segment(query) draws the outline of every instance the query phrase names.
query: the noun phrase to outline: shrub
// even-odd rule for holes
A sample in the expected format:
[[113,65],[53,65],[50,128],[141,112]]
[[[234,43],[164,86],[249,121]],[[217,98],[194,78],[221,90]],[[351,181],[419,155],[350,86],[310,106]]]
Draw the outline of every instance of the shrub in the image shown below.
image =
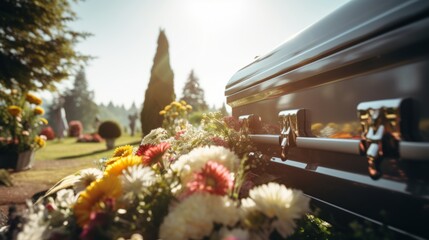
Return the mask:
[[82,135],[83,127],[81,122],[76,120],[72,121],[70,121],[69,124],[68,136],[71,137],[78,137]]
[[55,134],[51,126],[46,126],[48,127],[43,128],[40,133],[39,135],[45,135],[47,140],[51,140],[55,139]]
[[117,138],[121,136],[121,129],[118,123],[114,121],[105,121],[101,123],[98,129],[98,133],[102,138],[106,139],[113,138]]
[[91,133],[93,134],[85,134],[78,138],[77,142],[86,142],[97,143],[102,141],[102,139],[99,134],[95,133]]

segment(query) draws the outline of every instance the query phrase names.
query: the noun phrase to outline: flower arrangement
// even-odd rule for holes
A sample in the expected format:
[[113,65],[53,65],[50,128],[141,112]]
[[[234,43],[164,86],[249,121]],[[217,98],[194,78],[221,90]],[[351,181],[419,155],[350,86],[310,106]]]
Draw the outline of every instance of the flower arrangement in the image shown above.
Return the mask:
[[36,150],[43,147],[45,144],[45,139],[39,136],[40,128],[48,123],[45,118],[41,117],[44,113],[44,109],[40,106],[42,102],[40,98],[31,93],[17,89],[13,89],[8,91],[0,90],[0,151],[20,153],[31,149]]
[[[258,157],[248,158],[248,153],[251,147],[248,137],[232,128],[238,122],[228,118],[224,118],[218,113],[211,113],[204,116],[201,126],[197,127],[176,120],[170,128],[179,130],[172,133],[163,128],[156,129],[144,137],[138,147],[127,145],[116,148],[112,157],[98,160],[95,168],[85,169],[63,179],[34,204],[29,203],[29,212],[17,219],[17,223],[4,233],[9,236],[15,235],[17,239],[190,239],[283,239],[305,231],[298,225],[303,219],[314,222],[309,214],[309,199],[301,191],[287,188],[277,183],[270,183],[252,187],[244,196],[246,174],[261,163]],[[299,227],[301,231],[294,231]]]

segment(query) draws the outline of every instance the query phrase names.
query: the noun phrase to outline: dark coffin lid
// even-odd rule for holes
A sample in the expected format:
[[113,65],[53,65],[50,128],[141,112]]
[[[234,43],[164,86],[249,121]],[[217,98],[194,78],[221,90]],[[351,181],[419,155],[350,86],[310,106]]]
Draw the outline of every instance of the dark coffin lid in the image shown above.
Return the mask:
[[[374,37],[382,34],[414,20],[427,16],[429,7],[429,1],[404,1],[400,0],[392,1],[382,1],[360,0],[350,2],[335,11],[320,21],[304,30],[269,53],[260,57],[234,74],[226,86],[225,94],[228,104],[238,99],[235,97],[229,98],[233,95],[267,80],[288,72],[327,56]],[[300,79],[290,79],[289,81],[297,81]]]

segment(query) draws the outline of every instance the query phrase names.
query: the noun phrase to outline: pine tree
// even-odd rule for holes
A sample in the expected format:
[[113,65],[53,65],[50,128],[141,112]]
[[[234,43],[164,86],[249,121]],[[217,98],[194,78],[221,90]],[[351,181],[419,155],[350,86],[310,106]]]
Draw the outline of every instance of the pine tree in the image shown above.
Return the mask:
[[188,104],[192,106],[194,110],[201,111],[206,111],[208,107],[205,101],[204,96],[204,90],[200,87],[199,83],[199,79],[194,75],[194,71],[192,69],[187,80],[183,89],[183,96],[180,100],[185,100]]
[[88,34],[71,30],[67,25],[78,18],[72,10],[70,0],[55,0],[57,1],[45,0],[8,1],[2,0],[0,5],[0,87],[11,88],[15,83],[19,83],[20,88],[30,90],[51,89],[55,88],[55,83],[67,78],[73,69],[87,59],[88,57],[77,52],[74,48],[76,43],[80,40],[84,39]]
[[85,72],[82,67],[75,78],[73,88],[65,92],[64,99],[64,108],[66,112],[67,121],[78,120],[83,124],[85,130],[90,130],[92,127],[96,116],[98,112],[98,108],[94,101],[93,102],[94,95],[93,91],[88,91],[88,84],[86,78]]
[[175,99],[174,86],[174,74],[171,68],[169,58],[169,45],[164,30],[160,30],[158,41],[157,51],[155,55],[151,71],[151,75],[146,92],[140,119],[141,120],[142,130],[143,134],[148,134],[153,129],[161,127],[163,118],[159,113],[163,108]]

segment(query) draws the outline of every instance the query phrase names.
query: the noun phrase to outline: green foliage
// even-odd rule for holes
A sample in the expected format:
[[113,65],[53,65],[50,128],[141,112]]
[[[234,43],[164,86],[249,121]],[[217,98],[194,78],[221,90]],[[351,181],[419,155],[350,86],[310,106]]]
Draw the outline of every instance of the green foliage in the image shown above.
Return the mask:
[[167,38],[164,31],[161,29],[158,39],[158,44],[157,51],[154,58],[150,80],[146,92],[140,119],[141,121],[142,130],[143,134],[148,134],[153,129],[161,127],[163,121],[163,117],[159,113],[163,108],[175,99],[174,86],[174,75],[170,65],[169,56],[169,46]]
[[105,121],[101,123],[98,130],[99,135],[104,139],[117,138],[121,136],[121,129],[118,123],[114,121]]
[[84,62],[89,58],[74,50],[74,45],[81,40],[86,38],[89,34],[71,30],[66,23],[76,20],[76,14],[72,11],[69,0],[29,0],[25,1],[7,0],[0,1],[0,2],[0,67],[0,86],[11,88],[14,84],[18,83],[22,89],[28,90],[51,89],[55,89],[55,83],[67,78],[75,67]]
[[64,108],[66,112],[67,122],[77,120],[81,122],[85,131],[92,129],[92,126],[98,111],[98,107],[93,100],[94,96],[93,92],[88,90],[88,84],[86,78],[85,72],[82,67],[75,78],[73,88],[68,90],[64,95]]
[[188,79],[183,89],[183,97],[180,99],[185,101],[192,106],[194,110],[201,111],[206,111],[208,108],[204,98],[204,90],[200,87],[199,80],[194,74],[194,71],[192,70],[189,75]]
[[188,119],[189,117],[189,123],[195,126],[196,126],[200,125],[203,118],[204,112],[198,111],[194,111],[190,113]]

